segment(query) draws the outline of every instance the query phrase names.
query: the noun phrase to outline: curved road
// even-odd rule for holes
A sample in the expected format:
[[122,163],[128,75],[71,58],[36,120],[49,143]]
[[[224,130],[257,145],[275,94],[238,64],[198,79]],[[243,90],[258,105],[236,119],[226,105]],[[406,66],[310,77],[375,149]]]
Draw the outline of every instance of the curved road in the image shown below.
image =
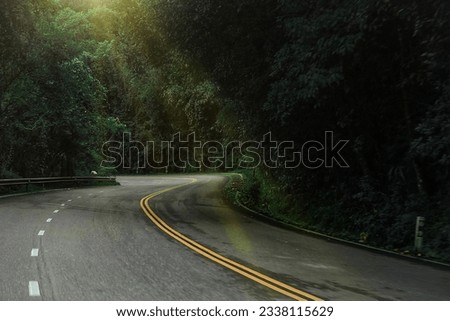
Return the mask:
[[[286,296],[216,263],[184,246],[155,226],[145,214],[139,201],[149,194],[190,182],[190,176],[152,176],[148,177],[119,177],[120,186],[75,189],[4,198],[0,200],[0,300],[288,300]],[[282,282],[326,300],[450,300],[450,271],[369,252],[363,250],[310,237],[269,225],[242,215],[224,202],[221,196],[225,178],[218,175],[197,175],[195,183],[167,191],[151,199],[148,204],[158,216],[174,229],[217,253]]]

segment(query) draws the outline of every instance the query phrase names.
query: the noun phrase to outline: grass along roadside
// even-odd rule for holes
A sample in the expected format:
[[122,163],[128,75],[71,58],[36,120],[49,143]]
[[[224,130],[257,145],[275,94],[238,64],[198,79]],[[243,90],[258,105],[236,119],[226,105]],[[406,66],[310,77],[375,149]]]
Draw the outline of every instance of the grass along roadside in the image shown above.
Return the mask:
[[[270,183],[265,186],[260,181],[255,172],[249,172],[244,171],[240,172],[223,174],[229,178],[224,187],[224,195],[226,200],[234,206],[242,209],[252,217],[266,222],[272,225],[278,226],[312,236],[353,246],[364,248],[368,250],[389,255],[403,257],[403,258],[446,268],[450,268],[450,262],[438,256],[416,255],[407,248],[399,249],[378,246],[371,244],[363,233],[359,235],[350,233],[347,231],[333,231],[320,229],[320,225],[309,224],[301,219],[302,213],[296,212],[302,210],[292,200],[292,196],[283,194],[281,188],[274,188]],[[279,197],[279,203],[274,205],[269,203],[276,202],[276,197]],[[269,195],[265,194],[270,190]]]

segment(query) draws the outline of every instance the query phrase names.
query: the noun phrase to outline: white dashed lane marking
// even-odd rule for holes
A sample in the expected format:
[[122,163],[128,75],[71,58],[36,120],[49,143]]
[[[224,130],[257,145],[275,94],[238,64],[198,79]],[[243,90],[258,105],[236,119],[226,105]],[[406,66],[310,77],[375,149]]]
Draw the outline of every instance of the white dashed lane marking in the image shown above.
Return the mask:
[[40,292],[39,285],[37,281],[30,281],[29,284],[29,296],[33,297],[37,297],[40,296]]
[[[29,296],[32,297],[38,297],[41,295],[40,292],[39,283],[36,281],[29,281],[28,290],[29,288]],[[36,248],[31,250],[31,257],[38,257],[39,255],[39,249],[36,249]],[[38,232],[38,236],[44,236],[45,232],[45,230],[41,230]],[[49,218],[45,221],[48,223],[52,223],[53,218]],[[55,214],[59,213],[59,209],[53,211],[54,215]],[[59,206],[64,207],[65,207],[65,203],[63,203]],[[68,202],[72,202],[72,198],[66,201]],[[81,195],[76,198],[81,199]],[[90,196],[92,195],[91,193]]]

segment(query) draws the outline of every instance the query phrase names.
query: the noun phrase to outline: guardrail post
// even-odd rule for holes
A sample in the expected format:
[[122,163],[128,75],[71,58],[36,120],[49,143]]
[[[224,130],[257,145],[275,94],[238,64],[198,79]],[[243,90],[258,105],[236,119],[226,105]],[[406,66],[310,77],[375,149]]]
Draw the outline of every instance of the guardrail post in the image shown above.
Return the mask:
[[415,239],[415,252],[419,255],[421,254],[423,243],[423,229],[425,221],[425,218],[421,216],[418,216],[416,220]]

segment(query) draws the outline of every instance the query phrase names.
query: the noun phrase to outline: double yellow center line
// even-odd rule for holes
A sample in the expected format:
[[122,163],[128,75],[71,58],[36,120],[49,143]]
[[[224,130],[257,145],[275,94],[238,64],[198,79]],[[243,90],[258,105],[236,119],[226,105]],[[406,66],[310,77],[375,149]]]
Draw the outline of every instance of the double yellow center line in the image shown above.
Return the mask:
[[191,179],[191,181],[155,192],[145,197],[141,200],[140,205],[144,212],[155,225],[164,232],[190,249],[214,262],[262,285],[295,300],[302,301],[312,300],[315,301],[321,301],[322,299],[293,287],[263,274],[221,255],[178,232],[163,221],[152,209],[149,205],[149,201],[155,197],[162,194],[182,187],[197,182],[197,179]]

